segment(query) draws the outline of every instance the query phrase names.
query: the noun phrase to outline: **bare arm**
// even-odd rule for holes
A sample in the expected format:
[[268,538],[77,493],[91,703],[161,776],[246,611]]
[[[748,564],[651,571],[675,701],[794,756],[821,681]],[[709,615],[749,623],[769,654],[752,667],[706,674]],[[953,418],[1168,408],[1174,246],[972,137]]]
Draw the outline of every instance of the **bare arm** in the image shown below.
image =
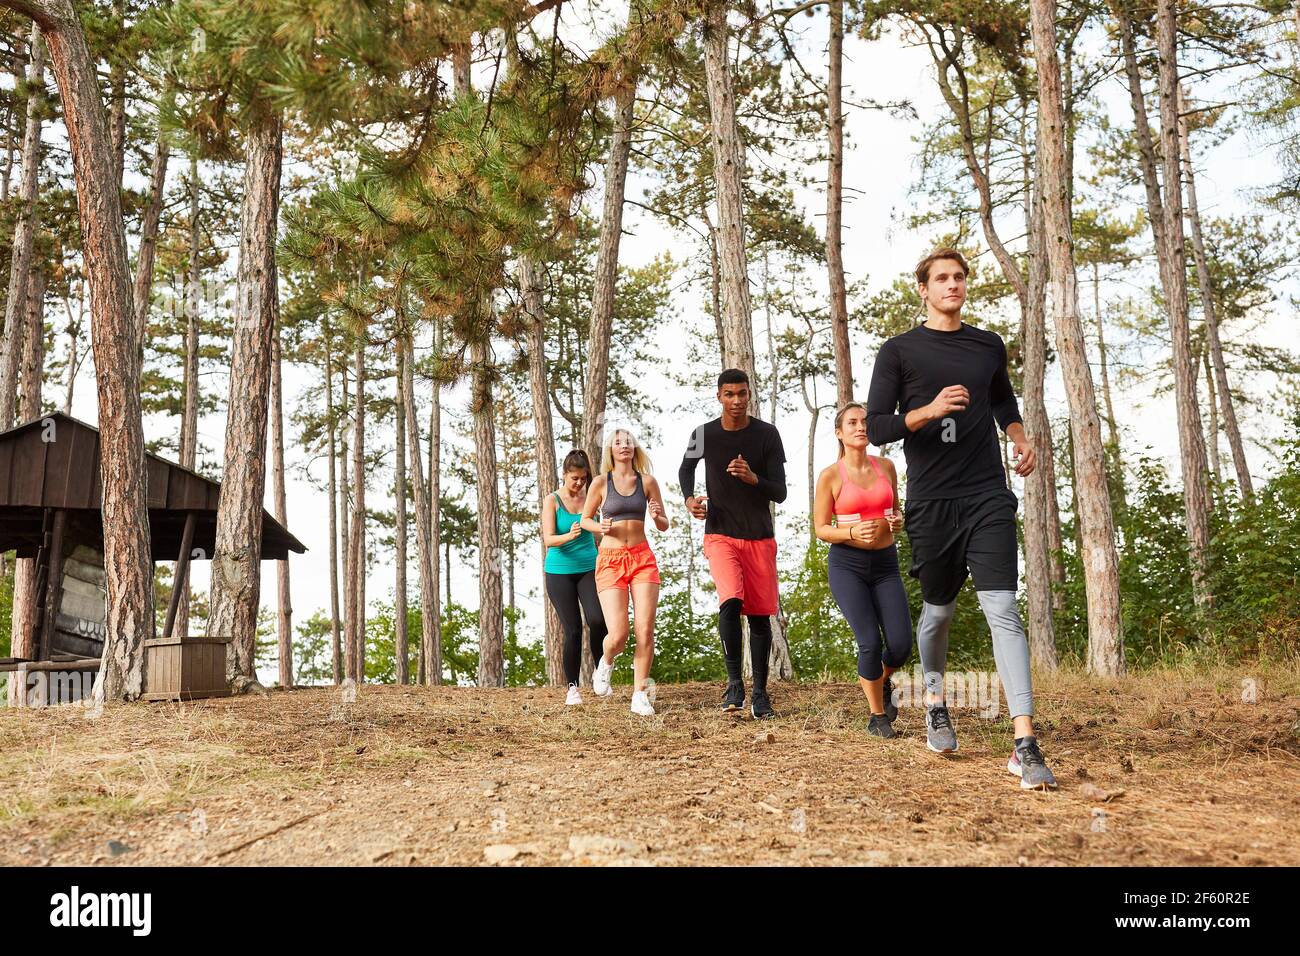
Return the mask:
[[596,521],[594,515],[604,504],[606,476],[601,475],[594,479],[591,484],[580,521],[582,527],[596,535],[604,534],[608,529],[607,522]]
[[561,534],[557,532],[556,509],[556,500],[554,494],[548,494],[542,501],[540,520],[543,541],[547,548],[563,546],[575,540],[582,529],[579,523],[575,522],[570,532],[566,534]]
[[645,483],[645,489],[647,497],[647,509],[654,521],[656,528],[661,532],[668,530],[670,526],[670,520],[665,509],[660,488],[656,479],[650,477]]

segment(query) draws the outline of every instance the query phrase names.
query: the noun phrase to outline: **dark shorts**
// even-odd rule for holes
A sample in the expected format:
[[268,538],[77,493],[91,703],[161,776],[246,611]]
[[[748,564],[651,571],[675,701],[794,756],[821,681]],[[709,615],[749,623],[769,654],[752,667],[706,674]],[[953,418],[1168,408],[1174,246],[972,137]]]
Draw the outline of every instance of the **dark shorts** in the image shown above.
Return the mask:
[[1015,516],[1019,498],[1007,488],[959,498],[907,501],[905,513],[905,527],[913,555],[909,575],[920,580],[923,599],[929,604],[948,604],[955,600],[969,573],[977,590],[1016,590],[1018,585],[1018,564]]

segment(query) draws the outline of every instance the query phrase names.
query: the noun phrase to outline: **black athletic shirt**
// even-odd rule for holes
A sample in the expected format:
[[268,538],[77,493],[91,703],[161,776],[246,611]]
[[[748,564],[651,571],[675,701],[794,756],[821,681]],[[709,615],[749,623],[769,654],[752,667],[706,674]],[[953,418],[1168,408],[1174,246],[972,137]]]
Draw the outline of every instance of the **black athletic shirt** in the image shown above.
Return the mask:
[[[685,498],[695,495],[696,472],[700,457],[704,459],[708,506],[704,532],[748,540],[774,538],[774,530],[768,502],[783,502],[787,494],[784,464],[786,457],[777,427],[750,416],[748,425],[743,429],[725,430],[720,419],[714,419],[693,432],[677,475]],[[726,467],[738,455],[742,455],[758,479],[757,485],[751,485],[728,473]]]
[[[957,331],[937,331],[921,324],[884,342],[876,358],[867,403],[868,439],[877,446],[903,439],[907,470],[907,500],[954,498],[1008,487],[994,422],[1004,430],[1021,419],[1008,375],[1006,349],[998,334],[962,323]],[[963,384],[971,394],[968,407],[909,433],[905,423],[906,413],[929,404],[944,387]]]

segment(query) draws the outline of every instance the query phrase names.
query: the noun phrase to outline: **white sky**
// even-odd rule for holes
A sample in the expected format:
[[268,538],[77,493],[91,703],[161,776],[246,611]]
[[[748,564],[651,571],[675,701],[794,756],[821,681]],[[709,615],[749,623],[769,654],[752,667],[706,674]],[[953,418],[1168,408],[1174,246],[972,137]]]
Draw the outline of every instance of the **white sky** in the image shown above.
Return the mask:
[[[909,207],[908,189],[917,178],[915,137],[922,123],[877,112],[850,110],[847,120],[845,238],[845,260],[850,282],[868,274],[872,293],[887,287],[896,276],[907,274],[931,237],[910,231],[903,222]],[[910,100],[923,117],[942,109],[927,52],[905,46],[890,34],[872,44],[851,37],[846,44],[845,99]],[[327,499],[299,474],[306,453],[289,446],[289,527],[310,550],[291,561],[293,605],[297,622],[329,604]],[[1204,217],[1255,210],[1244,191],[1271,181],[1275,172],[1266,154],[1240,133],[1207,153],[1200,148],[1199,196]],[[1177,470],[1177,442],[1172,394],[1154,398],[1147,389],[1125,388],[1116,393],[1117,409],[1129,450],[1147,444]],[[789,498],[779,511],[782,541],[801,542],[807,495],[804,478],[808,417],[802,411],[779,419],[788,455]],[[679,439],[700,419],[697,412],[672,413],[701,397],[684,393],[652,373],[641,384],[669,410],[659,428],[669,447],[651,449],[662,477],[674,481]],[[621,260],[628,265],[643,265],[664,249],[685,250],[694,245],[631,203],[626,210]],[[519,596],[526,614],[525,633],[540,633],[541,574],[535,548],[525,548],[518,570]],[[678,296],[675,303],[682,330],[713,337],[713,323],[704,309],[705,289],[697,288]],[[1261,402],[1242,409],[1247,435],[1273,434],[1277,426],[1266,403],[1268,382],[1241,383]],[[1260,340],[1300,350],[1293,308],[1283,306],[1257,331]],[[305,394],[310,402],[321,389],[315,370],[285,368],[285,391],[294,406]],[[391,555],[376,554],[377,562],[366,588],[369,600],[391,600],[393,584]],[[824,63],[825,19],[821,15],[806,22],[808,39],[800,51],[806,65]],[[858,394],[864,394],[874,359],[874,345],[858,335],[853,342],[853,365]],[[1131,125],[1125,92],[1114,80],[1103,87],[1101,100],[1119,125]],[[73,414],[90,421],[96,420],[93,381],[83,370]],[[469,604],[477,600],[476,568],[454,562],[454,588]],[[221,454],[225,414],[217,413],[200,421],[201,443]],[[824,197],[819,190],[801,191],[796,200],[819,231],[824,227]],[[835,444],[828,415],[821,416],[815,457],[820,465],[834,459]],[[1049,412],[1055,420],[1066,414],[1058,369],[1049,369]],[[444,436],[452,419],[464,420],[464,390],[444,393]],[[270,609],[275,603],[275,564],[263,565],[262,601]],[[1268,475],[1273,462],[1256,447],[1248,452],[1254,475]],[[146,437],[175,433],[174,421],[146,421]],[[392,507],[376,500],[389,483],[386,476],[369,487],[368,504]],[[225,373],[211,376],[209,383],[224,403],[227,387]],[[194,567],[194,586],[206,589],[209,569],[203,563]],[[410,601],[416,602],[415,541],[411,541]],[[639,198],[646,184],[633,176],[628,187],[629,198]],[[391,435],[370,432],[376,447],[391,447]],[[1103,287],[1103,296],[1123,297],[1135,290]],[[1085,313],[1091,314],[1091,286],[1081,286]],[[761,324],[756,320],[760,367],[765,364]],[[601,184],[587,198],[592,208],[599,210]],[[783,563],[798,557],[793,544],[783,552]],[[324,476],[324,461],[312,464],[313,475]],[[1110,331],[1108,345],[1120,345],[1121,334]],[[834,395],[828,376],[822,395]],[[1224,469],[1232,472],[1225,446]],[[673,521],[687,520],[678,509]]]

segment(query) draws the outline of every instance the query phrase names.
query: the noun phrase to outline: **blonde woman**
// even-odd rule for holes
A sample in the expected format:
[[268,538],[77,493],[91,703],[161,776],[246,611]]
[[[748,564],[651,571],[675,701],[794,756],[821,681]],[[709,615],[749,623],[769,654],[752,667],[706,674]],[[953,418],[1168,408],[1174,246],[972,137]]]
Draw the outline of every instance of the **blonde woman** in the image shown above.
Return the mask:
[[597,553],[595,573],[597,591],[608,632],[593,675],[593,691],[602,697],[611,695],[610,678],[615,657],[624,650],[629,636],[628,605],[630,596],[633,608],[636,637],[634,656],[634,688],[630,711],[641,716],[655,715],[646,690],[653,658],[654,625],[660,581],[657,563],[644,532],[647,512],[660,532],[667,531],[670,525],[658,483],[650,473],[651,462],[629,429],[619,427],[611,434],[603,450],[601,474],[592,481],[580,523],[585,530],[602,535]]

